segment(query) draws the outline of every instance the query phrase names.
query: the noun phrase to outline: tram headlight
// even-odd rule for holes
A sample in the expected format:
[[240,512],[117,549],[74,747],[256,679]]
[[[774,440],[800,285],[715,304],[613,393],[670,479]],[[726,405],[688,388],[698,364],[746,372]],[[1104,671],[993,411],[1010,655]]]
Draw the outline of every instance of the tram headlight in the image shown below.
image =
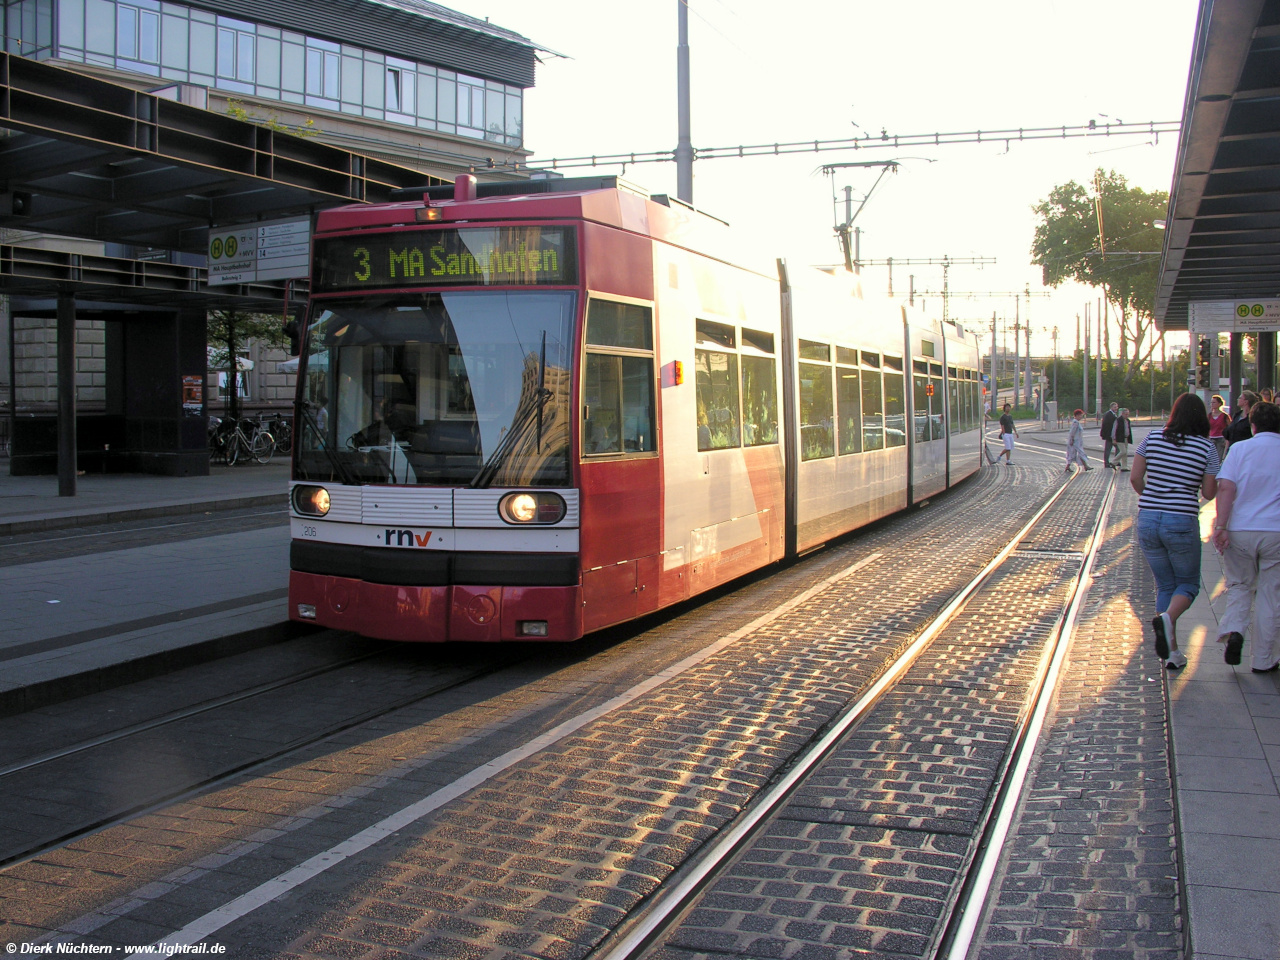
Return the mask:
[[325,488],[316,486],[298,486],[294,488],[292,496],[294,509],[301,514],[312,516],[325,516],[329,510],[331,502],[329,493]]
[[505,495],[499,503],[499,513],[506,523],[524,525],[528,524],[548,525],[557,523],[564,518],[567,508],[564,499],[558,494],[547,492],[518,492]]

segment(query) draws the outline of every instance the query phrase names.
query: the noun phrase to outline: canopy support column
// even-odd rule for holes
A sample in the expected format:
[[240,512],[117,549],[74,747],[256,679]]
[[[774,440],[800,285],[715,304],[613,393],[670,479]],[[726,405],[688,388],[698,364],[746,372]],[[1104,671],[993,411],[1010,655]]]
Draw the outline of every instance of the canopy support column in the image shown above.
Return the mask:
[[58,295],[56,326],[57,403],[58,413],[58,491],[60,497],[72,497],[76,495],[77,458],[76,409],[76,314],[74,294],[64,291]]

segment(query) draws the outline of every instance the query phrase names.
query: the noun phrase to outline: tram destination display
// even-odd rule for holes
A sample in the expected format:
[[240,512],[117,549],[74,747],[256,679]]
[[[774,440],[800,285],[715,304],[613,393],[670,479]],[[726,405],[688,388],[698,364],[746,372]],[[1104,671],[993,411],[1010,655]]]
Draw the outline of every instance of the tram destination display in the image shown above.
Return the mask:
[[560,285],[576,283],[576,263],[573,228],[532,226],[491,228],[412,230],[316,239],[313,284],[314,292],[345,291],[413,286],[512,285]]

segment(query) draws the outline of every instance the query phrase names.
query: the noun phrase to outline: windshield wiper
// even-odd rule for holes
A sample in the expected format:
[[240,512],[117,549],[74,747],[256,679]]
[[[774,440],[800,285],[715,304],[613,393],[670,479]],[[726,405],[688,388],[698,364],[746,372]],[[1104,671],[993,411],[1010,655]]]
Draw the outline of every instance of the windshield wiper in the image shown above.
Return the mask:
[[542,330],[539,360],[538,391],[539,400],[536,410],[537,431],[536,436],[536,452],[541,453],[542,421],[542,411],[549,393],[545,388],[545,365],[546,343],[546,331]]
[[312,405],[309,401],[303,400],[298,404],[306,424],[313,430],[320,443],[321,448],[339,476],[342,483],[346,485],[355,485],[356,482],[341,459],[332,449],[327,442],[321,429],[311,410]]
[[536,423],[538,452],[540,452],[542,425],[542,411],[552,394],[545,386],[545,346],[546,332],[543,331],[541,352],[539,362],[538,386],[534,392],[526,396],[521,406],[517,408],[510,427],[501,441],[469,484],[468,488],[486,488],[492,484],[493,480],[531,423]]

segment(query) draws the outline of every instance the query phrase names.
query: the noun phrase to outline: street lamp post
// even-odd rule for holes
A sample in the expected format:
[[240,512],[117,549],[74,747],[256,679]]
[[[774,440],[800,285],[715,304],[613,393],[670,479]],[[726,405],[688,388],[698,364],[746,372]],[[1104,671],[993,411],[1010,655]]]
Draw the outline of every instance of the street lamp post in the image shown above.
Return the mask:
[[1052,332],[1053,340],[1053,354],[1054,358],[1053,373],[1053,398],[1056,403],[1057,399],[1057,386],[1058,364],[1058,344],[1059,328],[1055,325]]

